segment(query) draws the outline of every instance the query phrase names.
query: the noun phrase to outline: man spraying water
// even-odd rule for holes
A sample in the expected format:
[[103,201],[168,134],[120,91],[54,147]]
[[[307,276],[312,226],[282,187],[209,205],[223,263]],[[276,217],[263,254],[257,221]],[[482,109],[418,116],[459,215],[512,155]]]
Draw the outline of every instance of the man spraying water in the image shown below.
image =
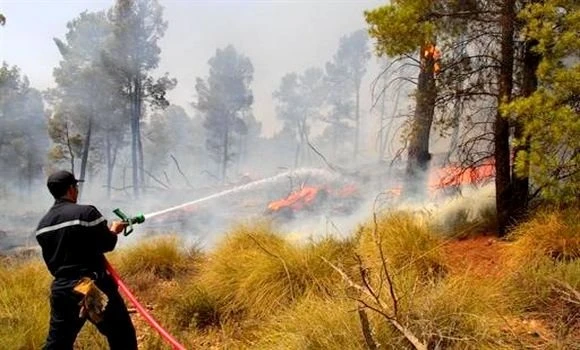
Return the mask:
[[78,180],[69,171],[58,171],[48,176],[47,187],[55,200],[54,204],[40,221],[36,231],[36,238],[41,247],[44,260],[50,272],[55,277],[52,283],[50,300],[51,312],[49,331],[44,349],[72,350],[75,339],[88,318],[107,339],[111,349],[128,350],[137,349],[136,333],[124,302],[119,293],[115,282],[107,271],[104,253],[114,250],[118,239],[118,234],[124,231],[129,223],[125,221],[113,221],[109,228],[106,220],[94,206],[77,204],[79,190],[77,186]]

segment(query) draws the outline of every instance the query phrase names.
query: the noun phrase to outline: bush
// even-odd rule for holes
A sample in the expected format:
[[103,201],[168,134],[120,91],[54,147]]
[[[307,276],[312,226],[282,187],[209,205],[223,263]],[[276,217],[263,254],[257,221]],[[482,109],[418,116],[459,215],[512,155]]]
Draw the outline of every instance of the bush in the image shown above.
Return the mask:
[[426,288],[418,293],[407,311],[409,326],[428,343],[429,348],[452,349],[480,349],[484,348],[495,349],[500,347],[499,336],[501,335],[500,330],[504,323],[500,316],[507,314],[502,292],[503,284],[489,279],[484,280],[466,275],[447,277],[433,286]]

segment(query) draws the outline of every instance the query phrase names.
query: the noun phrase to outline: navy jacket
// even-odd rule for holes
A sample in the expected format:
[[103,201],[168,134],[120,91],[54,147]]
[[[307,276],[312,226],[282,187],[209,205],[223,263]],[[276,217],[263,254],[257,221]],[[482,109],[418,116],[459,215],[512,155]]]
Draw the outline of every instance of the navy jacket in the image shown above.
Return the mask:
[[104,253],[113,250],[117,242],[117,235],[112,233],[107,226],[107,221],[95,207],[90,205],[79,205],[59,198],[40,221],[36,231],[36,238],[41,247],[44,260],[51,274],[56,278],[77,279],[83,276],[90,276],[105,274]]

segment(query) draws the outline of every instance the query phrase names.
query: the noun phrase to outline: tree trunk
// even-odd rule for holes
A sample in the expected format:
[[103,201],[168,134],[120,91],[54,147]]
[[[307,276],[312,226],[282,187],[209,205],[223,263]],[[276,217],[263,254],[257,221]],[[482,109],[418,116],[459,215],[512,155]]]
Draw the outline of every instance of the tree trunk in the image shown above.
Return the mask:
[[65,121],[66,135],[67,148],[69,153],[70,159],[70,164],[71,168],[70,172],[73,174],[75,174],[75,158],[74,153],[72,149],[72,146],[70,142],[69,132],[68,125],[68,121]]
[[339,134],[338,124],[335,124],[332,131],[331,142],[331,148],[332,146],[331,154],[332,158],[330,158],[334,161],[338,161],[337,157],[338,139],[338,132]]
[[136,97],[137,92],[136,89],[136,79],[133,79],[131,84],[130,99],[131,127],[131,148],[132,170],[133,193],[136,199],[139,197],[139,193],[140,185],[139,187],[138,160],[138,137],[139,127],[138,129],[139,118],[137,110]]
[[[446,158],[446,162],[450,163],[453,157],[457,152],[459,141],[459,135],[461,123],[461,116],[463,112],[461,97],[459,93],[463,88],[464,82],[462,81],[456,81],[455,86],[456,96],[454,97],[452,123],[453,128],[450,140],[450,146]],[[465,33],[460,33],[455,43],[456,47],[453,53],[453,61],[461,61],[466,54],[466,48],[467,44],[465,40]]]
[[[386,91],[382,91],[381,102],[380,118],[379,122],[378,141],[378,158],[377,160],[379,164],[382,162],[384,155],[385,149],[384,145],[386,144],[385,129],[384,131],[385,126],[384,124],[385,122],[384,117],[385,119],[386,101]],[[386,76],[385,74],[382,81],[386,83]]]
[[229,151],[229,125],[226,124],[226,126],[223,137],[223,144],[222,146],[223,150],[223,154],[221,168],[221,177],[222,183],[225,183],[227,174],[228,153]]
[[406,172],[407,173],[406,194],[412,197],[421,197],[424,193],[425,184],[423,180],[425,176],[431,156],[429,152],[429,146],[430,132],[433,120],[436,95],[436,88],[434,66],[435,61],[432,55],[426,55],[429,45],[425,45],[421,47],[421,67],[418,79],[418,84],[416,98],[416,107],[410,137],[408,148],[408,156]]
[[494,150],[496,174],[495,184],[496,194],[496,201],[498,225],[498,234],[501,236],[505,235],[510,219],[512,215],[510,205],[512,194],[510,171],[509,122],[507,118],[502,117],[499,108],[504,103],[509,103],[512,95],[513,81],[514,44],[515,0],[505,0],[503,4],[500,22],[501,28],[501,60],[500,65],[498,109],[494,126],[495,137],[494,142],[495,149]]
[[356,104],[355,109],[356,107],[355,114],[355,131],[354,144],[353,159],[356,160],[358,156],[359,150],[360,125],[360,81],[358,81],[354,84],[356,84]]
[[[111,131],[108,131],[106,138],[106,144],[107,178],[107,192],[109,199],[111,196],[111,189],[113,177],[114,168],[116,163],[116,158],[118,151],[118,143],[113,144],[113,141],[111,137]],[[124,180],[124,174],[123,176],[123,182]]]
[[[91,138],[92,132],[92,118],[93,120],[92,113],[89,117],[88,122],[87,132],[83,146],[83,151],[81,159],[81,163],[79,179],[84,180],[85,178],[88,161],[90,145]],[[81,189],[82,190],[83,183],[80,183]],[[79,200],[80,198],[80,194],[83,192],[79,192]]]
[[106,185],[107,183],[107,198],[111,198],[112,175],[113,170],[112,167],[112,156],[111,152],[112,152],[111,138],[110,131],[106,133],[106,148],[105,152],[106,152],[107,174]]
[[137,139],[138,161],[139,168],[140,190],[141,193],[145,193],[145,180],[144,161],[143,148],[140,130],[140,122],[142,113],[143,95],[143,86],[141,79],[137,78],[136,84],[137,84],[136,102],[137,110],[137,119],[136,123],[137,133]]
[[305,162],[308,149],[307,144],[306,123],[306,122],[307,121],[303,120],[298,122],[300,141],[300,150],[298,164],[299,166],[303,166]]
[[[512,179],[513,187],[512,214],[516,220],[520,220],[527,210],[529,195],[529,161],[527,156],[529,149],[529,139],[526,139],[524,143],[514,147],[514,152],[515,158],[524,157],[525,162],[523,174],[516,174],[515,165],[512,165]],[[523,64],[522,89],[522,96],[527,97],[536,91],[538,82],[536,72],[542,56],[533,51],[538,43],[536,40],[525,41]],[[521,122],[516,121],[514,127],[514,137],[521,140],[523,136],[523,126]]]

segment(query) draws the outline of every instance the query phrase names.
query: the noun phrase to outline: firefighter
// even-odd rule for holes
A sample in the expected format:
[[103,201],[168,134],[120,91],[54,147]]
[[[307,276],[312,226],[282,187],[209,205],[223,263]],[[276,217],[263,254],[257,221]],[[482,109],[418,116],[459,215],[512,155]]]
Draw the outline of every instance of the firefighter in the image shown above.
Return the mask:
[[116,283],[106,271],[104,253],[114,250],[118,239],[117,234],[123,231],[127,224],[120,221],[113,221],[109,229],[106,220],[94,206],[77,204],[78,192],[78,181],[69,171],[58,171],[48,176],[47,187],[55,200],[54,204],[40,221],[36,231],[36,238],[42,249],[42,255],[48,269],[54,278],[51,287],[50,303],[51,307],[49,330],[44,349],[72,350],[77,335],[88,318],[107,339],[111,349],[126,350],[137,349],[136,333],[124,302],[119,293]]

